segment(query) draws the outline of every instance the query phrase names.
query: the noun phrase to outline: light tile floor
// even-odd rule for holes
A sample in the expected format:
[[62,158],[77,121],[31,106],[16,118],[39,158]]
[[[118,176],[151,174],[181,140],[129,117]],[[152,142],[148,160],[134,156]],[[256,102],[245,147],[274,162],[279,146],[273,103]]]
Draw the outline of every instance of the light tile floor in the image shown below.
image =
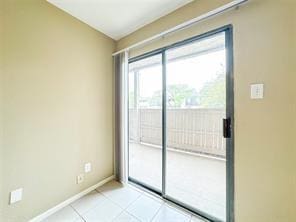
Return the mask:
[[157,222],[203,222],[205,221],[185,211],[184,211],[157,197],[134,187],[130,185],[123,186],[122,184],[115,181],[111,181],[103,186],[96,189],[75,202],[52,215],[44,220],[42,222],[107,222],[111,221],[118,222],[146,222],[150,221]]

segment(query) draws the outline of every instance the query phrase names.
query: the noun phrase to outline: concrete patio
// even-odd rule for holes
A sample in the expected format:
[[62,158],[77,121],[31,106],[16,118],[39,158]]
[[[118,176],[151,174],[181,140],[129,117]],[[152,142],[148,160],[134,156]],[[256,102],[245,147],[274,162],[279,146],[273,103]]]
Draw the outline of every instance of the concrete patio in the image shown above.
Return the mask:
[[[194,153],[178,151],[172,149],[168,149],[167,156],[167,173],[166,194],[169,196],[208,214],[225,221],[226,190],[226,164],[225,160],[201,155]],[[137,180],[161,190],[161,180],[162,158],[161,154],[162,150],[156,146],[146,145],[138,143],[129,143],[129,176]]]

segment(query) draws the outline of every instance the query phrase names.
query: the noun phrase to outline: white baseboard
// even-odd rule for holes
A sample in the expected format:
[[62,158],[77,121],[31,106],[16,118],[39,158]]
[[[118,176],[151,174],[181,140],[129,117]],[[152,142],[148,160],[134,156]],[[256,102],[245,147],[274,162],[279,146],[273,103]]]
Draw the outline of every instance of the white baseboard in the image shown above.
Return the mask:
[[51,208],[45,212],[35,217],[28,222],[39,222],[43,220],[51,215],[65,207],[83,196],[99,187],[112,180],[115,179],[115,176],[113,175],[109,177],[92,186],[81,192],[75,195],[59,204]]

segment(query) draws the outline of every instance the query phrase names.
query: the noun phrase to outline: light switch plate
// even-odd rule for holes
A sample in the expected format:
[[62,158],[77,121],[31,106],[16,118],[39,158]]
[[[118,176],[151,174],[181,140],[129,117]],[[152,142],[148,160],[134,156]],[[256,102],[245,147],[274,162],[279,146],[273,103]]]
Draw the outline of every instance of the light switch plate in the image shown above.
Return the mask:
[[261,84],[251,84],[251,99],[263,99],[264,95],[264,84],[260,83]]
[[18,188],[20,189],[17,189],[13,191],[11,191],[10,196],[10,204],[12,204],[22,200],[22,198],[23,188]]
[[87,173],[91,171],[91,163],[86,163],[84,167],[85,173]]

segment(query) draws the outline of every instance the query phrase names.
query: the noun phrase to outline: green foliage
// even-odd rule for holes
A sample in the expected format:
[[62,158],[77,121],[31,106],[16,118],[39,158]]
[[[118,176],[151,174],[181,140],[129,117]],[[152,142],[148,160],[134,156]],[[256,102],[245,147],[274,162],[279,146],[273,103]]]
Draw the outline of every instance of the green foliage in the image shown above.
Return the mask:
[[[179,84],[181,85],[169,85],[167,88],[168,107],[180,107],[184,106],[188,103],[193,102],[191,101],[196,101],[197,97],[197,93],[195,89],[190,87],[189,86],[184,84]],[[153,95],[151,99],[149,101],[149,105],[152,106],[161,106],[162,100],[162,92],[160,91],[156,91]]]
[[162,91],[158,90],[160,91],[155,91],[153,95],[149,100],[149,106],[152,107],[161,107],[162,105]]
[[195,89],[193,88],[191,88],[187,85],[181,84],[183,85],[169,85],[168,88],[167,93],[168,103],[169,107],[180,107],[185,106],[188,101],[192,101],[194,99],[191,97],[197,97],[197,93]]
[[[213,80],[205,83],[199,92],[196,91],[196,89],[186,84],[167,85],[167,96],[168,108],[178,108],[185,107],[189,108],[191,107],[214,108],[224,108],[226,105],[226,82],[224,73],[221,69]],[[158,90],[149,98],[140,98],[139,102],[141,107],[162,107],[162,91]],[[134,92],[129,92],[129,107],[132,108],[134,107]]]
[[225,88],[226,90],[225,83],[225,77],[222,73],[217,75],[217,78],[210,82],[207,82],[204,86],[200,91],[199,93],[200,101],[200,106],[204,108],[221,108],[225,107],[226,103],[226,95]]

